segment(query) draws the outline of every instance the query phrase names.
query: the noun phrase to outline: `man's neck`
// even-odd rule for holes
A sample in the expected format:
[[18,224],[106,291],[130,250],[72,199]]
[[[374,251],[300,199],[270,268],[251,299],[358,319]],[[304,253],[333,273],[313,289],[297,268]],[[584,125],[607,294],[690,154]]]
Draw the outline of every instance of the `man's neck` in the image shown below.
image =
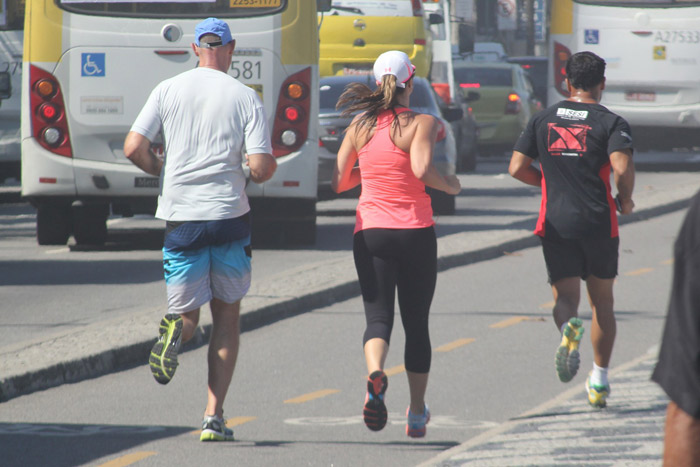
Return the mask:
[[572,89],[570,96],[567,100],[573,102],[585,103],[590,104],[595,104],[599,103],[599,94],[587,91],[583,91]]

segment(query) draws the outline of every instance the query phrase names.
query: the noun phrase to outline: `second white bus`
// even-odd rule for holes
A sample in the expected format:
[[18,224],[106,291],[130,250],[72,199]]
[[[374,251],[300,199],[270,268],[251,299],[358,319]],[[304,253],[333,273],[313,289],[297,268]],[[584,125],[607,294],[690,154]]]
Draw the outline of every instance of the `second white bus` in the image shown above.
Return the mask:
[[662,148],[700,146],[700,1],[679,0],[554,0],[552,4],[552,16],[550,33],[549,102],[553,103],[567,97],[564,64],[571,54],[586,50],[595,53],[606,60],[606,84],[601,104],[627,119],[632,126],[636,145]]

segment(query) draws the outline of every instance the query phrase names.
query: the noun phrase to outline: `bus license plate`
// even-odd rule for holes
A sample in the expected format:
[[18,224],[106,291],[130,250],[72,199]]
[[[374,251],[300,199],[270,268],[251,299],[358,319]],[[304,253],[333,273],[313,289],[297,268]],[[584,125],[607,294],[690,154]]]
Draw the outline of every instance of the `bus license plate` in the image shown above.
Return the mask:
[[230,0],[230,8],[244,8],[248,7],[253,8],[276,7],[281,7],[281,0]]
[[653,102],[656,98],[655,92],[625,92],[625,100],[630,101]]

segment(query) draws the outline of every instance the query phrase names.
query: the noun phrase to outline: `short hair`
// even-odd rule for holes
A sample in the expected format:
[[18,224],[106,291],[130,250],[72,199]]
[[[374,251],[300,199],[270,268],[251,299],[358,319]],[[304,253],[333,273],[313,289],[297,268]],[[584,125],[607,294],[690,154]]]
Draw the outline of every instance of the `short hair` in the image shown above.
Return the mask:
[[580,90],[588,91],[604,81],[606,63],[604,59],[593,53],[588,51],[573,54],[567,61],[565,67],[567,77],[572,87]]

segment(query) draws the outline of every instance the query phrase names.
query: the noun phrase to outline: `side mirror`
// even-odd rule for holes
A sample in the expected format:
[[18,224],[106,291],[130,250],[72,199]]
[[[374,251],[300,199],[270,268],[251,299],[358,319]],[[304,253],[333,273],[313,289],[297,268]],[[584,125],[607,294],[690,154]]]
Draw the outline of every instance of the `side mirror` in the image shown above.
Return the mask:
[[441,15],[437,13],[430,13],[428,18],[429,20],[429,24],[434,25],[444,24],[444,17]]
[[317,11],[320,12],[326,12],[331,10],[331,8],[332,0],[316,0],[317,6]]
[[444,119],[450,122],[461,120],[464,114],[461,107],[448,107],[442,110]]
[[0,99],[10,99],[12,90],[11,87],[11,77],[9,72],[0,72]]

